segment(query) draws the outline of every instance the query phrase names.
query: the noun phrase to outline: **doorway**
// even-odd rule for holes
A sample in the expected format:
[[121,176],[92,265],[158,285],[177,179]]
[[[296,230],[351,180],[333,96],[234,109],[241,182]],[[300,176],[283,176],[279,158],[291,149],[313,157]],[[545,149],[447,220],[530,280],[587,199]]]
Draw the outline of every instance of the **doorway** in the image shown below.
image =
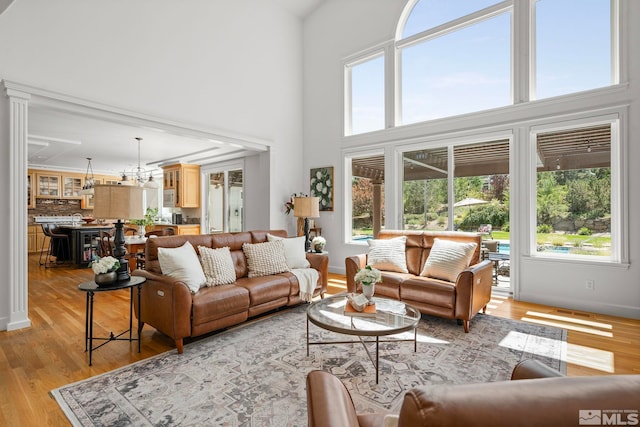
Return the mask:
[[243,168],[235,168],[220,171],[210,172],[207,175],[207,211],[206,213],[208,233],[238,232],[243,230],[244,219],[243,204]]

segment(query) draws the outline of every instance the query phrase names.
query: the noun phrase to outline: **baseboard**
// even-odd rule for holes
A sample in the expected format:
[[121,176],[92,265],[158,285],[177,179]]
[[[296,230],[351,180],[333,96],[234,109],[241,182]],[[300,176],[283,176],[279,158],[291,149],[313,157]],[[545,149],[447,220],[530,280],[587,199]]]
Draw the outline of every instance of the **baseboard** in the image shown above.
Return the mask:
[[518,301],[528,302],[550,306],[584,311],[634,319],[640,319],[640,308],[626,305],[610,304],[599,302],[571,299],[560,298],[552,296],[546,296],[538,294],[533,294],[520,292]]

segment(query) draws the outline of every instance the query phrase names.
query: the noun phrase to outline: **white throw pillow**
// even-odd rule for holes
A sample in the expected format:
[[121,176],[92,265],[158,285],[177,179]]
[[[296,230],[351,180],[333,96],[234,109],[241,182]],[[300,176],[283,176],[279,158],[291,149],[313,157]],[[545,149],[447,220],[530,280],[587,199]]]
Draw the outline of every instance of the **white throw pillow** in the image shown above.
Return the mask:
[[224,247],[215,249],[203,246],[199,246],[200,260],[203,268],[207,286],[215,286],[225,284],[230,284],[236,282],[236,275],[233,261],[229,247]]
[[205,276],[196,252],[192,245],[187,241],[182,247],[172,248],[158,247],[158,258],[161,270],[163,274],[186,283],[192,293],[196,293],[206,282]]
[[398,238],[374,240],[368,240],[369,248],[367,264],[379,270],[408,273],[406,261],[406,236],[402,236]]
[[287,264],[290,269],[305,268],[311,267],[306,257],[305,246],[305,236],[290,238],[284,238],[268,234],[266,235],[269,242],[277,240],[281,240],[284,245],[284,252]]
[[467,243],[435,238],[435,240],[420,276],[433,277],[455,283],[458,276],[469,264],[477,245],[475,242]]
[[284,243],[280,239],[276,241],[252,244],[248,243],[244,243],[242,248],[247,259],[248,273],[248,277],[257,277],[281,273],[291,270],[287,264],[284,252]]

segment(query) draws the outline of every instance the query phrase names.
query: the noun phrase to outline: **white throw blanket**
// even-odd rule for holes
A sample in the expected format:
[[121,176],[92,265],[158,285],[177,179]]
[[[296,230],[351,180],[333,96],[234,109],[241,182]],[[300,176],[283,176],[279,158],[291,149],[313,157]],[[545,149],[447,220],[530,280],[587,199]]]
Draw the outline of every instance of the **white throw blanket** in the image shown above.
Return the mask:
[[313,293],[318,281],[319,275],[318,270],[311,268],[303,268],[299,269],[292,269],[291,271],[296,277],[298,281],[299,285],[299,294],[301,299],[307,302],[311,302],[313,297]]

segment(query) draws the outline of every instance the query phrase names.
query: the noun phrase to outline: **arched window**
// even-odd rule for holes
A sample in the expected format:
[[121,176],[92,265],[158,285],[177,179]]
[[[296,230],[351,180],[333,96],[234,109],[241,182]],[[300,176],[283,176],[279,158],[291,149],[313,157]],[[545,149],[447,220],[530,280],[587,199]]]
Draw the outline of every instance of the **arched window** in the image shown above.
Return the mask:
[[512,30],[513,8],[511,2],[498,2],[494,0],[487,0],[470,2],[461,0],[442,2],[431,0],[418,0],[402,25],[402,18],[397,32],[402,38],[397,43],[400,67],[399,118],[402,125],[505,106],[513,103],[512,88]]

